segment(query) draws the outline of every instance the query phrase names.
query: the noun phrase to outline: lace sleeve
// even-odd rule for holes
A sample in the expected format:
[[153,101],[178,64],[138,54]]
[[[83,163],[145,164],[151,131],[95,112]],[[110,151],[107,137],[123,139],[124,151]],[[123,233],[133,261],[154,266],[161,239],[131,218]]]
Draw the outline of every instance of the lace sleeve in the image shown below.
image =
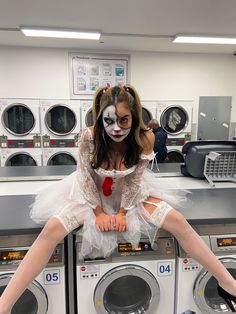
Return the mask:
[[154,155],[153,153],[149,155],[143,155],[143,153],[140,157],[140,160],[135,169],[134,172],[133,172],[125,177],[124,182],[122,189],[121,209],[122,208],[126,209],[124,210],[129,210],[133,208],[136,204],[140,195],[141,183],[143,173],[145,169],[149,163],[149,161],[153,159]]
[[99,193],[97,188],[96,181],[96,177],[95,173],[90,164],[91,158],[91,154],[93,150],[93,141],[91,131],[88,129],[84,129],[86,130],[82,133],[80,146],[79,149],[79,153],[77,171],[77,177],[79,184],[80,189],[82,194],[87,202],[89,203],[92,208],[96,208],[98,205],[101,206],[101,201]]

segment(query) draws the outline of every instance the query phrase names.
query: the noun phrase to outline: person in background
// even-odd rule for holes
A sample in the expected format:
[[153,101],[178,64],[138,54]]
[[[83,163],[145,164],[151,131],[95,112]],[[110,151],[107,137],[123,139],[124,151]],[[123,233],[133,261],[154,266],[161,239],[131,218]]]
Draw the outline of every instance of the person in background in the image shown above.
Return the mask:
[[156,158],[158,163],[160,163],[164,162],[167,156],[167,146],[166,148],[167,135],[166,131],[161,127],[156,119],[151,119],[148,124],[148,126],[153,132],[155,136],[154,147],[154,153],[158,153]]
[[142,120],[142,108],[140,99],[136,91],[130,86],[115,86],[115,87],[99,89],[95,96],[93,106],[94,126],[84,130],[79,149],[77,170],[62,180],[57,182],[41,191],[37,196],[31,211],[31,216],[36,222],[45,224],[42,231],[21,262],[10,282],[0,297],[0,314],[9,314],[17,300],[36,276],[44,269],[57,244],[70,232],[83,224],[82,232],[83,240],[80,254],[84,257],[109,256],[117,246],[118,234],[135,249],[140,241],[141,235],[149,237],[150,243],[154,244],[157,231],[160,228],[172,233],[184,250],[214,276],[218,282],[218,292],[231,306],[236,300],[236,281],[228,271],[189,224],[184,217],[177,209],[182,208],[187,197],[183,190],[164,190],[160,181],[146,168],[153,156],[154,135],[152,131],[145,126]]

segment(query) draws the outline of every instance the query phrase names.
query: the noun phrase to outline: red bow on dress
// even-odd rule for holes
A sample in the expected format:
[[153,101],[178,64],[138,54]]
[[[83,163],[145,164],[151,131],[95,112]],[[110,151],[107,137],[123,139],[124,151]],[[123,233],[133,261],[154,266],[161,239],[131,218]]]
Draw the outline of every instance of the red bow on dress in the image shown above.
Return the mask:
[[105,177],[104,181],[102,185],[102,188],[104,196],[110,196],[112,193],[112,189],[111,189],[113,182],[113,181],[112,177]]

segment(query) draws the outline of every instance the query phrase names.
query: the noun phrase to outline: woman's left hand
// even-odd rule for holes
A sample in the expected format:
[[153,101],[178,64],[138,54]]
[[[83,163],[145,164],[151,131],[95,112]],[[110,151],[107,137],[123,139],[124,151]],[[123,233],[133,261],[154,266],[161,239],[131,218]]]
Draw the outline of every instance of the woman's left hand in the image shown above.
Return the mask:
[[115,230],[119,232],[123,232],[127,231],[127,225],[126,214],[123,212],[119,211],[116,215],[112,216],[112,222],[111,222],[113,226],[114,229],[112,230]]

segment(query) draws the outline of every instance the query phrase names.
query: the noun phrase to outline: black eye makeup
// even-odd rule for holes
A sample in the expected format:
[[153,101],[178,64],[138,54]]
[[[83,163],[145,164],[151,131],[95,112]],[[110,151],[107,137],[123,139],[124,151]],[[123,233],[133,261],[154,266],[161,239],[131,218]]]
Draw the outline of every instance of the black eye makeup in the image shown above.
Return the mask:
[[109,117],[104,117],[104,120],[107,125],[111,125],[111,124],[115,123],[115,120]]

